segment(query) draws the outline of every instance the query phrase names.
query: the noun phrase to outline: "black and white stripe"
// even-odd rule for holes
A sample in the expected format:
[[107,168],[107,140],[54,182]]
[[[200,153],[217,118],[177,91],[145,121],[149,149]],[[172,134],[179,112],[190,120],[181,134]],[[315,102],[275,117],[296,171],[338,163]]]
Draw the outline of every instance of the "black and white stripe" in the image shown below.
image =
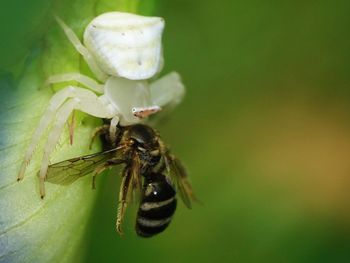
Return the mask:
[[136,223],[136,231],[139,236],[146,237],[150,237],[159,233],[166,229],[169,224],[176,209],[176,205],[175,190],[164,175],[155,173],[151,173],[145,176],[145,181],[143,189],[143,195],[138,212]]

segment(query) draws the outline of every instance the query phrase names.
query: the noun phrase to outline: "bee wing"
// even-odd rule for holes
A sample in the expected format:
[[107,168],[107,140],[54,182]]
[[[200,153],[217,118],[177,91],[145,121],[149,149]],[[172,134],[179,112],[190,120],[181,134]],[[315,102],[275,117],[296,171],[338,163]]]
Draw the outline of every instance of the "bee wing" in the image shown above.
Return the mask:
[[166,159],[168,170],[168,171],[173,182],[175,182],[177,190],[180,196],[184,203],[188,208],[192,208],[191,201],[198,201],[193,192],[192,186],[188,180],[187,174],[186,170],[180,161],[175,157],[171,155],[168,155]]
[[124,162],[122,155],[125,145],[106,151],[89,155],[74,158],[70,159],[50,165],[47,172],[46,181],[51,183],[63,185],[68,185],[72,183],[81,177],[85,176],[92,172],[97,168],[102,165],[108,162],[112,165],[116,165]]

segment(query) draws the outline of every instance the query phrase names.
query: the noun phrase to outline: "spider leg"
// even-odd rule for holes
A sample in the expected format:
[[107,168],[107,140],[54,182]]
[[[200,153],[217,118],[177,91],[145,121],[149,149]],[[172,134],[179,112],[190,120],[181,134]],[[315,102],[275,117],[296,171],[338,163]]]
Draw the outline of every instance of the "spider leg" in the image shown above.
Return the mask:
[[94,93],[88,90],[81,88],[70,86],[63,89],[54,94],[50,101],[48,106],[37,127],[32,137],[31,143],[27,150],[19,172],[17,180],[23,179],[26,168],[31,159],[36,147],[38,144],[42,135],[53,120],[58,109],[64,104],[67,99],[72,98],[78,98],[85,103],[80,103],[81,110],[91,115],[102,118],[111,118],[115,115],[108,110],[104,102]]
[[182,99],[185,92],[185,88],[178,73],[172,72],[150,84],[152,102],[162,108],[166,106],[176,106]]
[[44,154],[39,175],[40,179],[40,193],[42,199],[45,195],[45,190],[44,183],[49,163],[49,157],[51,153],[54,149],[60,136],[65,123],[76,106],[78,102],[78,99],[71,99],[62,106],[57,113],[55,122],[50,133],[45,147]]
[[18,181],[19,180],[23,179],[26,167],[30,161],[35,149],[38,144],[41,137],[51,122],[57,110],[66,100],[68,98],[73,96],[73,91],[71,86],[67,88],[63,89],[54,94],[50,101],[48,106],[44,114],[41,118],[39,124],[36,129],[32,137],[31,143],[27,150],[25,157],[22,163],[18,177]]
[[49,76],[44,85],[46,87],[52,84],[58,83],[62,82],[75,81],[81,84],[95,92],[99,93],[103,93],[104,91],[104,85],[100,84],[93,79],[87,76],[83,75],[79,73],[67,73],[63,74],[60,74]]
[[114,113],[110,111],[108,107],[106,107],[96,94],[90,91],[80,88],[72,87],[74,94],[74,98],[69,100],[60,107],[56,114],[56,118],[54,122],[53,126],[49,134],[45,148],[43,158],[39,175],[40,177],[40,191],[42,199],[45,195],[44,183],[49,163],[49,158],[57,143],[62,132],[64,125],[69,117],[73,110],[79,110],[93,116],[100,118],[112,118]]
[[113,146],[114,144],[115,146],[117,135],[117,125],[119,122],[119,118],[118,116],[114,116],[111,121],[110,123],[109,130],[109,134],[110,140]]
[[73,45],[77,51],[81,54],[91,70],[94,74],[99,80],[104,82],[107,78],[107,76],[99,67],[90,52],[81,42],[77,36],[71,28],[63,22],[60,18],[56,16],[56,20],[63,30],[69,40]]

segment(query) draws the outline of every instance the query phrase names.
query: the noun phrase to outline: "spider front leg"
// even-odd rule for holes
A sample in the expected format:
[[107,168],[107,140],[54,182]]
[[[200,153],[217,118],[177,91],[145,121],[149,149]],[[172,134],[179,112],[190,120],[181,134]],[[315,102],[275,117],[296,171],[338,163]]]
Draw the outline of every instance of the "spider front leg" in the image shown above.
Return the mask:
[[91,70],[94,74],[100,81],[104,81],[106,80],[108,76],[100,69],[95,60],[89,51],[81,42],[77,36],[71,28],[62,21],[59,17],[55,17],[57,22],[61,27],[69,40],[73,45],[77,51],[81,54]]
[[43,160],[41,165],[40,174],[39,172],[40,180],[40,192],[42,199],[45,195],[44,183],[49,163],[49,158],[57,143],[62,132],[64,125],[68,119],[73,110],[79,110],[93,116],[100,118],[111,118],[113,113],[108,110],[108,109],[95,94],[89,91],[82,89],[76,88],[76,97],[67,101],[58,111],[56,115],[56,119],[54,123],[53,127],[48,137],[47,143],[44,150]]
[[70,86],[59,91],[53,95],[46,110],[40,120],[39,124],[36,129],[32,137],[31,143],[27,150],[18,175],[17,180],[23,179],[27,165],[28,165],[37,146],[42,136],[48,127],[55,117],[55,115],[60,115],[56,112],[61,106],[65,104],[66,100],[70,98],[75,98],[86,103],[80,103],[80,108],[83,107],[82,111],[94,116],[102,118],[112,118],[114,115],[114,113],[109,112],[105,104],[101,101],[97,95],[90,91],[86,89]]
[[74,91],[70,86],[69,88],[63,89],[54,94],[50,101],[48,106],[44,114],[41,118],[39,124],[36,129],[32,137],[31,143],[27,150],[19,172],[17,180],[23,179],[27,165],[28,165],[31,159],[36,147],[38,144],[41,137],[49,125],[52,121],[58,109],[66,100],[74,95],[73,92]]
[[49,163],[49,158],[51,153],[56,145],[63,128],[70,115],[80,101],[76,98],[68,101],[61,107],[57,113],[57,117],[48,138],[47,143],[45,147],[44,154],[39,175],[40,181],[40,193],[42,199],[45,195],[45,190],[44,183]]
[[61,134],[64,126],[73,110],[79,110],[93,116],[100,118],[112,118],[115,114],[97,95],[86,89],[70,86],[56,93],[50,101],[48,108],[41,119],[39,124],[33,136],[32,141],[27,151],[18,176],[18,180],[21,180],[24,176],[25,170],[43,133],[52,121],[54,121],[53,125],[48,137],[46,145],[45,145],[43,158],[39,175],[40,179],[40,192],[42,199],[45,195],[44,183],[49,163],[49,158],[56,145]]
[[[43,86],[46,87],[56,83],[66,82],[71,81],[75,81],[83,85],[87,88],[95,92],[99,93],[103,93],[104,91],[104,85],[97,82],[93,79],[89,77],[79,73],[75,72],[71,73],[68,73],[53,75],[49,77],[48,78]],[[72,118],[72,119],[69,125],[70,137],[70,143],[73,144],[74,128],[74,113],[73,111]]]

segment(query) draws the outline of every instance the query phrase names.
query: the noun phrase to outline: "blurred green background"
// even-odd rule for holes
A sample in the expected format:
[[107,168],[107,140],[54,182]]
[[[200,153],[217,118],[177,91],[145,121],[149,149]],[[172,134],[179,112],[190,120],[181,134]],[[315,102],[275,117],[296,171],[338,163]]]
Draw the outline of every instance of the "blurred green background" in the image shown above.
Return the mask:
[[[204,205],[195,205],[190,211],[180,202],[171,226],[162,234],[151,239],[140,239],[133,232],[136,206],[130,206],[124,226],[126,234],[121,238],[115,233],[114,228],[120,179],[116,176],[105,176],[98,179],[98,196],[81,246],[85,251],[81,262],[317,262],[350,262],[350,100],[350,2],[345,0],[333,1],[248,1],[236,0],[208,1],[168,0],[160,1],[143,13],[163,16],[166,22],[164,38],[165,73],[175,70],[180,73],[187,88],[185,100],[173,113],[156,126],[175,154],[187,165],[195,192]],[[43,7],[46,1],[37,1]]]

